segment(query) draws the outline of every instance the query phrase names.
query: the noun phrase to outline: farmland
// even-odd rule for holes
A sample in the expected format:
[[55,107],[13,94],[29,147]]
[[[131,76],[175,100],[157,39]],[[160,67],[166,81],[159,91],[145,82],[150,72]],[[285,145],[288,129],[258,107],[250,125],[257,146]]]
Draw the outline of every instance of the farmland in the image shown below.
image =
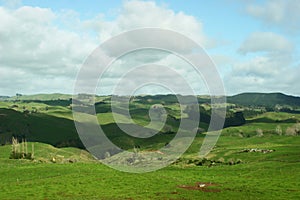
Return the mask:
[[[81,143],[72,120],[72,114],[70,96],[48,96],[40,95],[35,99],[28,97],[23,97],[1,100],[0,105],[0,137],[2,145],[0,149],[0,160],[1,188],[0,199],[171,199],[298,199],[300,195],[299,185],[300,151],[299,127],[300,115],[294,100],[292,105],[273,104],[269,106],[275,109],[268,112],[262,104],[252,107],[231,102],[228,105],[228,111],[233,113],[240,112],[245,113],[245,121],[239,125],[229,125],[223,129],[221,136],[211,152],[204,158],[199,158],[199,150],[207,133],[208,124],[205,120],[201,121],[199,127],[204,130],[197,134],[192,144],[185,153],[170,166],[156,171],[140,174],[121,172],[102,164],[86,151]],[[145,126],[150,120],[148,113],[149,108],[154,104],[163,103],[167,117],[166,126],[156,135],[148,139],[135,138],[127,135],[118,128],[109,107],[109,97],[97,97],[97,102],[103,102],[96,104],[97,117],[107,136],[116,144],[129,151],[135,151],[140,157],[145,152],[158,150],[172,140],[178,129],[178,121],[180,117],[180,107],[171,96],[138,97],[130,106],[131,115],[137,126]],[[8,159],[11,152],[11,137],[27,138],[29,152],[34,145],[34,160],[18,159]],[[209,105],[204,98],[199,100],[202,114],[209,114]],[[117,113],[118,120],[125,124],[132,123],[121,113]],[[293,112],[280,111],[277,107],[289,107]],[[111,158],[122,159],[122,154],[111,154]],[[188,113],[183,113],[182,117],[188,117]],[[249,110],[253,111],[251,115],[246,115]],[[228,115],[234,119],[235,114]],[[135,149],[138,144],[138,150]]]

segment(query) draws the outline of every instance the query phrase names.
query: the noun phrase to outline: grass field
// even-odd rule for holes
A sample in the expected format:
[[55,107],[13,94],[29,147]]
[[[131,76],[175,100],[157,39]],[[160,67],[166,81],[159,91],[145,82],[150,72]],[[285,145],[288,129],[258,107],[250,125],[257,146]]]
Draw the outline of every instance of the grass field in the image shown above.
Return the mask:
[[[197,153],[203,138],[197,138],[189,150],[184,154],[179,163],[157,171],[144,174],[133,174],[117,171],[95,161],[85,153],[84,160],[80,159],[80,150],[71,148],[57,149],[48,145],[35,143],[36,160],[49,158],[47,162],[43,161],[11,160],[8,157],[10,146],[1,146],[0,173],[1,178],[0,187],[0,199],[300,199],[300,182],[299,178],[300,174],[300,141],[298,137],[284,136],[266,136],[259,138],[242,138],[225,136],[220,138],[215,149],[210,153],[208,157],[216,160],[222,157],[225,161],[241,159],[242,163],[234,165],[225,164],[214,166],[195,166],[190,160],[197,159]],[[60,155],[66,158],[77,157],[77,163],[53,163],[49,161],[53,157]],[[246,148],[272,149],[276,152],[263,154],[259,152],[239,153]],[[214,185],[202,188],[193,186],[198,182],[206,184],[211,183]]]
[[[265,112],[246,118],[246,123],[239,126],[231,126],[222,130],[222,134],[212,151],[204,158],[199,158],[199,151],[204,138],[207,133],[199,133],[190,147],[177,161],[165,168],[155,171],[142,174],[126,173],[115,170],[101,163],[85,150],[76,148],[79,140],[74,124],[70,102],[70,95],[55,94],[47,95],[22,96],[17,102],[16,97],[0,102],[0,138],[1,144],[8,144],[0,146],[0,199],[170,199],[300,199],[300,145],[299,128],[300,114],[281,112]],[[181,118],[188,118],[188,113],[181,113],[179,104],[175,102],[173,96],[146,96],[139,97],[130,103],[130,113],[136,126],[125,116],[122,105],[118,105],[115,120],[112,114],[109,97],[96,97],[100,103],[96,105],[97,118],[105,133],[117,146],[130,151],[134,151],[133,147],[138,146],[137,155],[142,156],[144,152],[156,152],[174,138]],[[116,120],[133,131],[140,127],[148,125],[151,120],[148,112],[150,107],[163,102],[166,112],[153,117],[166,116],[166,126],[161,130],[160,122],[155,123],[148,127],[148,131],[160,131],[158,134],[148,139],[134,138],[123,133],[116,123]],[[34,160],[20,160],[9,159],[11,148],[10,141],[13,134],[17,137],[27,137],[29,152],[34,144]],[[107,159],[122,159],[122,154],[115,154]],[[203,100],[203,108],[209,112],[210,106]],[[207,129],[208,123],[201,122],[199,127]],[[234,109],[234,104],[230,104],[233,110],[238,109],[242,110],[239,106]],[[159,154],[155,154],[157,160],[162,159]],[[291,129],[294,136],[287,134]],[[253,108],[254,111],[262,108]]]

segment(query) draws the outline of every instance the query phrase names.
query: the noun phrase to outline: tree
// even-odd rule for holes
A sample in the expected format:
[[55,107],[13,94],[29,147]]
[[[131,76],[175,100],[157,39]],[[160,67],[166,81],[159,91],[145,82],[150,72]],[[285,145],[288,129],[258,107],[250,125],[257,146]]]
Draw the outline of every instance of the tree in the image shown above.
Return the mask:
[[32,153],[28,153],[27,143],[26,139],[22,139],[22,141],[20,144],[17,138],[13,137],[12,140],[12,150],[10,155],[10,159],[33,159],[34,150],[32,146]]
[[16,98],[18,101],[20,96],[21,98],[22,94],[18,93],[16,93]]
[[263,130],[258,128],[257,130],[256,128],[256,132],[258,137],[262,137],[263,135]]
[[294,126],[290,127],[289,126],[286,130],[286,135],[291,136],[295,136],[300,135],[300,123],[295,124]]
[[281,135],[282,135],[282,129],[280,125],[277,125],[275,130],[276,134]]

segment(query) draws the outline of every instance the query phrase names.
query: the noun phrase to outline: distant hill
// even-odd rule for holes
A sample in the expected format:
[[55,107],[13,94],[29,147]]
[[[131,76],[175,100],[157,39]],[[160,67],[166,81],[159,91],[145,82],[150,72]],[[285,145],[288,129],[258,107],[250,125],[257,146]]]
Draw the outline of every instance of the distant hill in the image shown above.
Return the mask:
[[[281,105],[294,106],[300,107],[300,97],[290,96],[292,95],[286,95],[282,93],[242,93],[236,95],[227,97],[227,102],[244,106],[256,106],[273,107],[277,105]],[[0,96],[0,100],[9,101],[19,100],[27,102],[30,101],[49,101],[49,105],[57,104],[56,100],[57,101],[65,100],[64,105],[68,104],[73,95],[67,94],[54,93],[52,94],[45,94],[25,95],[9,97],[7,96]],[[178,102],[176,95],[171,94],[169,95],[153,95],[137,96],[134,98],[138,100],[142,103],[154,103],[173,104]],[[210,96],[198,96],[199,103],[210,103]],[[97,98],[96,102],[105,98],[110,99],[110,96],[96,96]]]
[[0,100],[5,100],[11,97],[7,96],[0,96]]
[[73,95],[57,93],[52,93],[54,94],[41,94],[27,95],[23,95],[15,96],[5,99],[8,100],[36,100],[43,101],[60,100],[67,100],[73,97],[71,96]]
[[[25,138],[29,141],[47,143],[59,147],[77,147],[84,148],[80,140],[73,121],[71,108],[76,108],[71,100],[72,96],[63,94],[20,95],[10,98],[5,98],[2,102],[0,99],[0,145],[10,142],[12,136],[16,137],[20,139]],[[181,108],[175,95],[149,95],[145,96],[138,96],[130,99],[130,114],[137,125],[131,125],[124,109],[124,104],[117,105],[115,112],[125,126],[133,126],[129,129],[136,130],[141,130],[136,128],[148,125],[151,120],[149,113],[150,107],[155,104],[164,104],[165,112],[157,108],[156,114],[159,119],[166,115],[166,123],[160,133],[150,140],[136,139],[128,136],[118,127],[113,118],[110,101],[111,96],[97,96],[95,108],[98,120],[103,123],[101,127],[107,135],[114,143],[122,145],[123,149],[131,148],[135,145],[144,146],[148,146],[156,141],[163,145],[174,136],[180,124],[181,115],[190,124],[194,119],[198,120],[198,112],[194,112],[198,105],[192,104],[190,96],[185,96],[184,112],[181,114]],[[300,97],[289,96],[279,93],[245,93],[228,97],[227,102],[242,106],[263,106],[267,108],[273,108],[277,105],[286,105],[298,108],[286,111],[282,110],[280,111],[294,114],[299,112],[300,104]],[[259,114],[263,114],[262,111],[247,110],[247,114],[239,109],[228,109],[226,116],[224,127],[239,126],[246,124],[245,118],[250,115],[255,117]],[[206,96],[198,96],[198,101],[200,105],[200,121],[199,130],[206,131],[210,122],[211,112],[209,104],[211,100]],[[296,123],[295,118],[284,123]],[[146,131],[153,131],[157,128],[153,126]],[[89,111],[85,105],[81,105],[85,110]],[[267,123],[272,123],[275,121],[263,121]]]
[[227,101],[228,103],[232,103],[244,106],[258,106],[273,107],[277,105],[298,106],[296,107],[300,106],[300,97],[298,97],[287,95],[280,93],[244,93],[236,95],[227,97]]
[[[300,107],[300,97],[298,97],[287,95],[280,93],[242,93],[237,95],[231,96],[227,96],[227,102],[230,103],[239,105],[244,106],[256,106],[271,107],[273,108],[277,105],[285,106]],[[149,102],[154,103],[173,104],[178,102],[176,95],[158,95],[152,96],[146,95],[148,96],[139,96],[135,98],[140,100],[140,102],[149,103]],[[199,104],[207,103],[210,104],[210,96],[197,96]],[[187,101],[188,96],[185,96]]]

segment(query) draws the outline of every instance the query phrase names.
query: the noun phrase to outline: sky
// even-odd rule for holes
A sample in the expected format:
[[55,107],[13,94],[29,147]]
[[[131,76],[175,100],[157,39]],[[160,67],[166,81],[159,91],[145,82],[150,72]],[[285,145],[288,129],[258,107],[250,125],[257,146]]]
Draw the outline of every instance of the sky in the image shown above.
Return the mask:
[[[280,92],[291,95],[300,96],[300,83],[299,79],[300,71],[300,0],[259,0],[255,1],[241,0],[184,1],[180,0],[165,1],[161,0],[153,1],[127,0],[102,1],[98,0],[83,1],[77,0],[62,0],[58,1],[42,0],[0,0],[0,95],[12,96],[18,93],[25,94],[48,93],[66,93],[71,94],[74,90],[77,75],[89,55],[100,45],[120,34],[138,28],[152,27],[172,30],[182,34],[197,42],[205,51],[215,64],[223,83],[226,95],[232,95],[244,92]],[[126,72],[132,66],[150,62],[171,67],[182,77],[174,77],[175,73],[162,72],[165,80],[172,84],[178,93],[184,93],[184,89],[180,88],[183,76],[196,94],[206,94],[210,92],[204,82],[186,62],[171,54],[161,51],[148,50],[130,54],[116,61],[102,78],[96,90],[97,94],[109,94],[114,93],[114,87]],[[139,88],[137,93],[171,93],[163,85],[159,84],[142,87],[137,85],[134,77],[145,79],[156,75],[151,68],[147,67],[123,83],[133,84],[135,88]]]

